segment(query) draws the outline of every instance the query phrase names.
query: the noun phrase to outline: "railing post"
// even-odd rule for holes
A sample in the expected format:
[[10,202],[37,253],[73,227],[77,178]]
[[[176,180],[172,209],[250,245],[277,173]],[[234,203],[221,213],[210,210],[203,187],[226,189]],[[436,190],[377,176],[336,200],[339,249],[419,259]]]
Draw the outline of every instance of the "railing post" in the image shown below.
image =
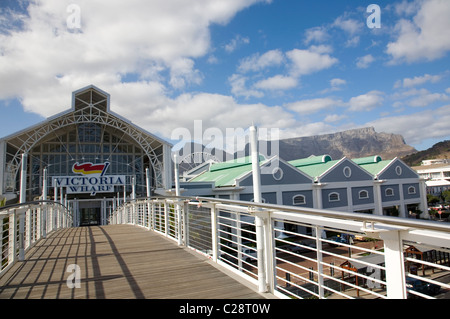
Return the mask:
[[275,284],[276,278],[275,272],[276,266],[274,254],[274,245],[275,243],[273,233],[274,235],[273,226],[273,222],[269,212],[267,212],[264,221],[264,227],[265,249],[266,275],[267,288],[269,292],[273,293],[275,289],[276,283]]
[[257,213],[255,216],[256,235],[257,247],[257,251],[258,273],[258,286],[259,292],[267,292],[267,284],[266,273],[267,271],[266,266],[265,249],[266,251],[265,244],[265,240],[264,227],[265,222],[262,216]]
[[24,230],[25,224],[25,212],[21,212],[20,214],[19,212],[19,259],[17,260],[22,261],[23,261],[25,257],[25,244],[24,239],[25,228]]
[[42,236],[42,214],[43,208],[42,210],[42,205],[39,205],[38,209],[37,207],[36,220],[36,240],[39,240]]
[[165,200],[164,203],[164,232],[166,236],[168,236],[169,226],[169,221],[168,223],[169,215],[169,210],[167,200]]
[[189,224],[188,226],[189,220],[189,202],[187,201],[185,201],[183,205],[183,229],[182,229],[184,236],[184,244],[187,248],[189,245]]
[[403,243],[401,236],[401,232],[396,230],[381,232],[380,237],[384,242],[385,263],[386,273],[387,297],[390,299],[406,299],[407,295],[406,293],[405,270],[404,262]]
[[26,225],[25,232],[26,243],[25,241],[24,244],[24,248],[31,247],[33,229],[32,229],[34,225],[33,224],[32,222],[33,218],[32,219],[33,212],[33,208],[30,208],[26,210],[24,214],[25,214],[26,222],[24,226]]
[[212,247],[212,258],[214,262],[217,262],[218,256],[218,242],[217,223],[217,219],[216,206],[214,203],[211,208],[211,227]]
[[9,249],[8,264],[14,263],[16,259],[17,243],[17,219],[16,212],[14,209],[13,211],[9,213],[9,232],[8,236],[9,244]]
[[318,282],[319,296],[320,299],[324,298],[324,292],[323,283],[324,285],[323,276],[323,270],[322,257],[323,259],[322,250],[322,245],[321,236],[323,228],[318,226],[315,227],[316,237],[317,261]]
[[156,203],[153,201],[151,201],[151,205],[150,218],[150,229],[154,231],[155,229],[156,210]]

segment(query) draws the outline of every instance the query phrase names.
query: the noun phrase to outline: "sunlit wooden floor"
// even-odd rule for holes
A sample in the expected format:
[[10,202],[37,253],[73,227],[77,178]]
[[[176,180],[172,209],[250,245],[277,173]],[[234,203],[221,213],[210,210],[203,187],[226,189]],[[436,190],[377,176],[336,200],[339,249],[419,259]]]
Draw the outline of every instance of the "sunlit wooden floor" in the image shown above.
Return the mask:
[[[75,298],[80,299],[138,299],[142,298],[159,299],[233,299],[237,298],[248,299],[264,298],[265,297],[216,268],[205,258],[176,245],[176,243],[158,234],[131,225],[111,225],[71,228],[58,231],[40,242],[27,253],[25,262],[17,262],[0,280],[0,298],[35,299]],[[68,265],[79,265],[80,275],[80,288],[74,288],[74,273]]]

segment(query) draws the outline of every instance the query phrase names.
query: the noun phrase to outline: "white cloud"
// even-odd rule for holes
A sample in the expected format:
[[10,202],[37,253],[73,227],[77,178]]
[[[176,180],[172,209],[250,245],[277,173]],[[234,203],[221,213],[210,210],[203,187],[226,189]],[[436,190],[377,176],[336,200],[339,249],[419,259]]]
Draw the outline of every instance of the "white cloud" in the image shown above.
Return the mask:
[[374,90],[364,94],[354,97],[352,97],[349,101],[349,110],[352,111],[369,111],[379,106],[381,106],[384,100],[382,92]]
[[329,36],[325,27],[312,27],[314,28],[307,29],[305,32],[305,38],[304,43],[308,45],[311,42],[323,42],[329,38]]
[[229,43],[224,46],[225,52],[226,50],[229,54],[230,53],[236,50],[236,48],[242,44],[248,44],[250,43],[250,39],[247,37],[243,37],[240,35],[236,35]]
[[[89,84],[94,84],[108,92],[119,84],[124,76],[141,86],[145,83],[158,82],[160,87],[180,89],[190,85],[196,85],[201,82],[202,76],[195,66],[194,59],[210,53],[210,33],[209,28],[211,24],[225,24],[239,11],[253,4],[265,0],[231,0],[225,2],[221,0],[195,0],[191,1],[177,0],[170,1],[158,0],[145,2],[133,0],[125,2],[117,1],[108,2],[89,0],[80,0],[76,2],[81,10],[81,29],[69,29],[66,21],[70,13],[66,11],[68,5],[74,2],[67,0],[47,0],[35,2],[27,2],[27,14],[14,17],[19,20],[9,22],[16,27],[4,30],[8,27],[4,22],[0,22],[0,99],[19,98],[26,110],[45,116],[51,115],[66,109],[70,104],[70,96],[72,91]],[[132,96],[128,96],[130,105],[141,103]],[[151,109],[152,101],[146,101]],[[165,89],[159,94],[165,94]]]
[[423,94],[417,97],[412,99],[407,102],[410,106],[415,107],[424,107],[439,101],[449,101],[450,99],[448,95],[437,93],[429,93],[427,94]]
[[[426,107],[431,105],[437,102],[445,102],[450,100],[449,96],[443,93],[433,93],[428,90],[424,88],[419,89],[415,88],[410,88],[410,89],[399,92],[392,94],[392,99],[396,101],[394,104],[395,107],[403,106],[420,107]],[[412,85],[416,85],[414,81]],[[417,81],[417,83],[421,83],[421,81]]]
[[336,19],[332,25],[341,29],[345,31],[350,35],[352,36],[359,32],[364,28],[364,24],[360,21],[353,19],[341,16]]
[[294,76],[298,76],[310,74],[321,70],[329,68],[338,62],[337,58],[332,57],[328,54],[320,53],[323,52],[324,46],[320,46],[320,48],[319,52],[317,50],[319,47],[314,47],[313,50],[304,50],[296,49],[286,52],[286,56],[290,59],[292,64],[291,69],[291,74]]
[[279,50],[271,50],[261,55],[257,53],[249,57],[243,59],[238,67],[238,71],[245,73],[251,71],[256,72],[264,69],[270,67],[279,65],[283,62],[284,58],[283,53]]
[[324,121],[328,123],[338,122],[346,118],[347,118],[347,116],[342,114],[330,114],[325,117]]
[[291,110],[303,115],[310,114],[325,110],[330,109],[337,106],[343,105],[343,102],[341,100],[337,100],[330,98],[317,98],[315,99],[303,100],[292,103],[287,104],[286,107]]
[[405,78],[396,82],[394,87],[396,88],[401,87],[407,88],[415,86],[421,85],[428,82],[435,83],[439,82],[442,78],[442,76],[440,75],[432,75],[426,74],[422,76],[418,76],[411,78]]
[[431,61],[443,57],[450,49],[450,38],[446,31],[450,29],[450,2],[447,0],[430,0],[426,1],[416,2],[421,5],[412,21],[404,19],[400,20],[395,27],[398,35],[396,41],[388,43],[386,52],[392,56],[392,63],[406,62],[410,63],[425,60]]
[[372,62],[373,63],[375,60],[375,58],[370,54],[369,54],[362,57],[357,58],[356,62],[356,66],[359,68],[368,68]]
[[236,96],[242,96],[246,98],[247,99],[251,97],[257,97],[259,98],[264,96],[264,93],[260,91],[254,89],[250,89],[247,87],[247,83],[248,79],[247,77],[240,74],[233,74],[233,75],[229,77],[228,81],[230,82],[232,94]]
[[282,75],[278,75],[262,80],[256,83],[255,83],[254,87],[258,89],[273,90],[284,90],[291,89],[297,86],[298,82],[296,78],[284,76]]
[[331,87],[334,88],[336,88],[344,85],[348,82],[346,80],[338,78],[333,78],[335,79],[330,80]]
[[[431,112],[429,110],[412,114],[406,115],[380,118],[365,124],[365,126],[373,126],[379,132],[387,132],[401,134],[405,139],[408,144],[417,145],[428,139],[435,138],[440,138],[443,136],[450,136],[450,127],[448,124],[450,120],[450,105],[446,105]],[[431,128],[429,129],[421,129],[419,134],[418,128]]]

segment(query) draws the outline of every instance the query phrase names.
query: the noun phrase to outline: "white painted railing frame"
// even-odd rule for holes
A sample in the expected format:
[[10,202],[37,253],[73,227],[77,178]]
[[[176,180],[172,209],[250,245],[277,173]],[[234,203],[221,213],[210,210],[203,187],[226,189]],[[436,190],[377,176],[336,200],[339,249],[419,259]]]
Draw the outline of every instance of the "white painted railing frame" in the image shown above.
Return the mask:
[[73,226],[72,217],[67,208],[58,202],[50,201],[45,201],[36,201],[6,206],[0,208],[0,241],[1,245],[0,254],[1,258],[0,277],[17,262],[25,260],[25,253],[38,242],[57,229],[71,227]]
[[[210,198],[167,197],[138,199],[116,208],[110,217],[110,223],[118,224],[123,223],[133,224],[157,232],[205,255],[250,281],[262,292],[269,292],[283,298],[379,298],[402,299],[410,297],[434,298],[433,294],[424,293],[411,284],[411,280],[418,280],[437,289],[442,293],[450,291],[450,225],[445,223],[313,209]],[[405,248],[414,245],[443,256],[431,261],[405,256]],[[340,242],[335,240],[343,238],[358,238],[357,242]],[[134,218],[136,210],[144,215],[139,218]],[[416,268],[420,268],[424,275],[418,275]],[[337,234],[337,236],[322,236],[325,234]]]

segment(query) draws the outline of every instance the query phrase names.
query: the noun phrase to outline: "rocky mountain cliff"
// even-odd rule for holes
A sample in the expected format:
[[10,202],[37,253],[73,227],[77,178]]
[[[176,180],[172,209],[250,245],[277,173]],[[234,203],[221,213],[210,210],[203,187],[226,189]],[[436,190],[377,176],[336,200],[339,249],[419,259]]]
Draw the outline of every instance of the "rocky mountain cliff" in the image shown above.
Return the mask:
[[337,159],[346,156],[350,158],[355,158],[373,155],[379,155],[384,159],[390,159],[396,157],[402,157],[417,152],[414,148],[406,144],[402,136],[397,134],[387,133],[377,133],[373,127],[354,129],[336,133],[323,135],[285,139],[279,141],[280,156],[286,160],[290,160],[307,157],[313,155],[329,154],[333,159]]
[[[395,157],[402,157],[417,152],[414,148],[406,144],[402,136],[397,134],[385,133],[377,133],[373,127],[355,129],[329,134],[278,140],[279,156],[283,159],[288,161],[301,158],[305,158],[312,155],[319,155],[328,154],[334,159],[339,159],[345,156],[351,158],[356,158],[374,155],[379,155],[384,159],[391,159]],[[197,145],[196,149],[193,142],[184,149],[186,150],[181,157],[188,155],[193,150],[203,150],[204,153],[216,155],[216,151]],[[250,145],[247,144],[244,152],[235,153],[234,158],[244,156],[250,155]],[[230,160],[234,155],[219,152],[225,158],[219,158],[220,161]],[[267,149],[267,154],[261,153],[270,156],[277,155],[270,149],[275,145],[269,143]],[[180,165],[180,171],[185,170],[194,165]]]

